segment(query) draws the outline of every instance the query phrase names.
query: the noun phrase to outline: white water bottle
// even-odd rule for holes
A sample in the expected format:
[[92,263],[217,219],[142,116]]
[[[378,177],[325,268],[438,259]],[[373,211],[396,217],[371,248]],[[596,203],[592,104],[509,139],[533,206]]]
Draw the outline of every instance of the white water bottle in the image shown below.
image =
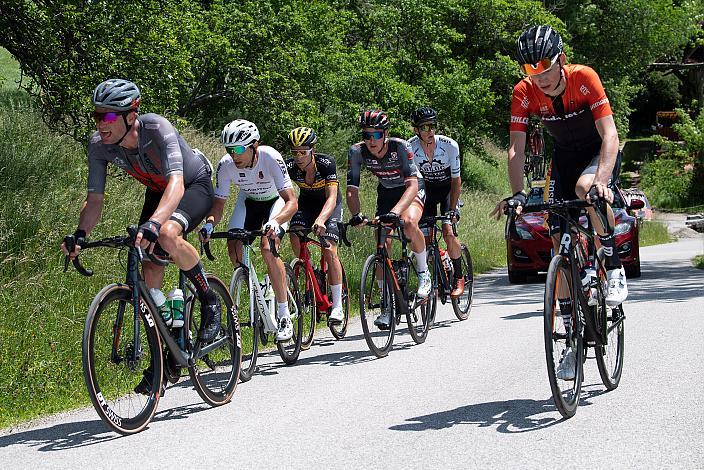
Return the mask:
[[443,265],[445,269],[448,276],[453,272],[453,265],[448,252],[445,250],[440,250]]

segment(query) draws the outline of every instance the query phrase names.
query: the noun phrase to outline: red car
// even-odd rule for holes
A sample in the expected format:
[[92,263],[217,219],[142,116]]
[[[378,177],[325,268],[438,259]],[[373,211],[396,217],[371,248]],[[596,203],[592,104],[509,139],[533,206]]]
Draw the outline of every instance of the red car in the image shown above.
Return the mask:
[[[509,283],[525,283],[528,276],[535,275],[540,271],[546,271],[552,256],[552,243],[548,233],[548,229],[546,221],[547,212],[531,212],[520,215],[516,220],[516,233],[508,236],[507,243],[507,260]],[[643,208],[643,201],[639,199],[633,199],[630,206],[626,206],[620,190],[614,190],[615,199],[612,205],[615,217],[615,228],[616,242],[619,256],[624,266],[626,274],[629,278],[639,277],[641,273],[640,267],[639,244],[639,225],[636,217],[631,216],[628,211]],[[543,187],[533,187],[530,192],[528,199],[528,204],[539,204],[543,202]],[[581,221],[586,227],[586,216],[582,216]]]

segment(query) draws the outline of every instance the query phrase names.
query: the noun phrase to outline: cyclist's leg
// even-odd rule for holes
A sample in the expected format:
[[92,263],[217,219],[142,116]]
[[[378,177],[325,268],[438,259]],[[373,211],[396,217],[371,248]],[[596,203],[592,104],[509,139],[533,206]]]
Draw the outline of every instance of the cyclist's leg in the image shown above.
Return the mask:
[[[443,238],[446,244],[448,253],[449,254],[453,264],[453,268],[455,284],[463,277],[461,257],[462,253],[460,243],[457,237],[453,232],[451,221],[443,221],[442,230]],[[448,188],[446,193],[443,196],[440,202],[440,209],[442,214],[446,214],[450,210],[459,208],[450,208],[450,188]]]
[[324,237],[330,246],[322,249],[324,259],[327,266],[327,279],[332,296],[332,307],[330,319],[335,322],[341,322],[344,317],[344,313],[342,303],[342,292],[343,288],[342,267],[337,252],[337,245],[339,241],[339,233],[338,224],[342,219],[342,204],[340,200],[332,214],[326,222],[326,229]]
[[[294,215],[291,220],[290,225],[292,229],[298,227],[303,227],[310,226],[311,222],[310,222],[305,210],[301,207],[301,203],[299,199],[299,209]],[[296,258],[300,258],[300,250],[301,244],[298,236],[294,235],[290,235],[290,240],[293,252]]]
[[411,242],[411,248],[415,257],[416,267],[418,274],[418,295],[422,298],[427,297],[430,293],[432,284],[428,270],[425,240],[423,234],[418,225],[418,223],[422,215],[425,198],[425,193],[424,189],[419,189],[418,194],[409,207],[400,215],[404,223],[404,232]]

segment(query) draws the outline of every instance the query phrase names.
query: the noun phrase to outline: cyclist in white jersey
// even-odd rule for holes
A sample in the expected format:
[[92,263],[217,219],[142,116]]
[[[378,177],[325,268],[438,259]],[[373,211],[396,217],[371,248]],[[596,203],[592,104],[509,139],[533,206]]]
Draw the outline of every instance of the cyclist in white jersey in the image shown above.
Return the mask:
[[[260,135],[256,125],[246,120],[235,120],[224,127],[220,139],[228,153],[220,160],[216,172],[216,185],[212,208],[203,227],[208,235],[222,219],[225,204],[229,196],[231,184],[239,186],[239,194],[227,229],[259,230],[263,227],[268,231],[261,241],[261,252],[267,266],[277,304],[278,331],[276,341],[286,341],[292,337],[292,325],[288,308],[286,286],[285,268],[281,259],[272,255],[267,237],[272,238],[275,242],[277,250],[288,223],[297,210],[298,204],[284,161],[280,153],[273,148],[259,143]],[[228,244],[228,253],[235,268],[242,262],[242,241],[230,240]]]
[[460,243],[451,228],[451,223],[459,220],[459,212],[458,203],[461,192],[460,157],[459,147],[456,141],[448,137],[434,133],[437,126],[437,113],[432,107],[422,107],[415,110],[411,115],[411,121],[415,136],[409,140],[413,154],[415,163],[424,178],[426,194],[423,216],[436,216],[438,203],[442,214],[450,215],[453,219],[442,223],[442,232],[454,269],[453,288],[450,296],[459,297],[464,291],[464,276],[462,272],[461,253]]

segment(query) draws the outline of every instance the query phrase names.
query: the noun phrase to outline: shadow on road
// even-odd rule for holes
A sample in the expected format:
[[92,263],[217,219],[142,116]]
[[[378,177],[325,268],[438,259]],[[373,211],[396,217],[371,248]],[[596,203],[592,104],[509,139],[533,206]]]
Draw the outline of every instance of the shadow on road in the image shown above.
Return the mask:
[[638,279],[629,280],[629,297],[625,304],[656,300],[662,302],[684,302],[704,295],[704,271],[693,268],[689,263],[660,261],[643,263],[642,268],[642,276]]
[[[476,425],[480,427],[496,427],[496,431],[502,433],[522,433],[546,428],[564,421],[553,404],[552,398],[544,400],[520,399],[482,403],[462,406],[454,409],[406,419],[407,423],[391,426],[390,430],[403,431],[416,431],[437,430],[452,427],[456,425]],[[599,383],[599,389],[595,389],[596,385],[583,386],[582,394],[580,398],[580,407],[591,405],[590,399],[606,392]]]
[[[0,436],[0,449],[14,445],[19,445],[36,448],[44,452],[65,450],[98,444],[127,436],[122,436],[110,431],[100,419],[95,420],[64,423],[45,428],[40,428],[17,432],[4,436]],[[203,403],[194,404],[176,407],[157,412],[151,422],[165,421],[175,419],[184,419],[189,415],[211,408]]]

